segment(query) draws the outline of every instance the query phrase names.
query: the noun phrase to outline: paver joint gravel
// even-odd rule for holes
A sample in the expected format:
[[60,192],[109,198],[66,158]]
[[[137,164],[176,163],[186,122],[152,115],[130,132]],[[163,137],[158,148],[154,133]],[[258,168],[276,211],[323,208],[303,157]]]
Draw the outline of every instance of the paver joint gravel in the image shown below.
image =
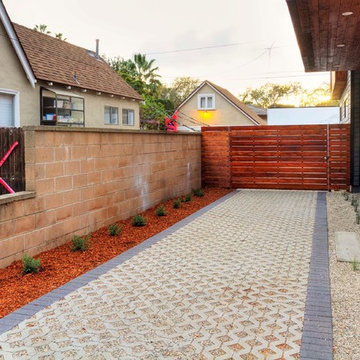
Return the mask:
[[[295,359],[299,357],[308,283],[309,267],[314,233],[315,221],[317,192],[247,190],[238,192],[173,232],[166,233],[162,239],[143,249],[108,271],[33,315],[0,336],[0,359],[37,358],[59,358],[184,359]],[[327,290],[321,287],[321,282],[315,276],[313,284],[325,310],[329,306]],[[328,324],[325,320],[314,325],[326,333]]]

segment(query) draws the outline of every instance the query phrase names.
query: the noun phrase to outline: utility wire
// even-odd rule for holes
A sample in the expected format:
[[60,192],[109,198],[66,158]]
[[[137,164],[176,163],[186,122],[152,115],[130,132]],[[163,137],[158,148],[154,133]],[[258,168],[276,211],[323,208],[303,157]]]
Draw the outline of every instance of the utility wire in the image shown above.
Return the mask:
[[[205,46],[192,48],[188,48],[171,50],[159,51],[149,52],[145,52],[145,55],[159,55],[164,54],[179,53],[184,52],[199,51],[203,50],[221,48],[238,46],[243,45],[259,43],[265,41],[254,41],[252,42],[241,42],[225,44],[215,45]],[[291,47],[294,45],[286,45],[282,46],[272,47],[272,49],[278,48]]]

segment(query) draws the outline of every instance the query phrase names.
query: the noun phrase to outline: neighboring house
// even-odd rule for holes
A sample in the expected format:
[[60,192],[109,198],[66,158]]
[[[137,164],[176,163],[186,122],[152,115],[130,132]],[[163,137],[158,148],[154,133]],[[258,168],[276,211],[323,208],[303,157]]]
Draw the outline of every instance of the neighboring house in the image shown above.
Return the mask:
[[265,109],[261,107],[249,104],[246,104],[246,106],[252,110],[261,118],[265,121],[267,121],[267,109]]
[[139,129],[139,103],[143,98],[117,74],[98,54],[98,45],[96,52],[79,47],[17,24],[12,23],[1,0],[0,1],[0,65],[0,127],[4,127],[32,125],[53,125],[76,126],[128,129]]
[[350,123],[351,135],[351,170],[350,183],[353,192],[360,192],[360,69],[360,49],[359,45],[360,9],[357,1],[353,2],[336,0],[331,2],[327,0],[287,0],[288,6],[297,38],[306,72],[332,71],[332,89],[333,99],[340,99],[341,123]]
[[340,121],[340,116],[339,107],[306,107],[294,108],[296,107],[286,108],[282,107],[280,108],[269,108],[267,113],[268,115],[268,125],[297,125],[328,124],[338,124]]
[[251,109],[243,103],[236,97],[227,90],[209,81],[204,81],[201,85],[190,94],[178,107],[178,120],[181,130],[192,129],[199,130],[201,126],[251,126],[266,125],[266,121],[261,118]]

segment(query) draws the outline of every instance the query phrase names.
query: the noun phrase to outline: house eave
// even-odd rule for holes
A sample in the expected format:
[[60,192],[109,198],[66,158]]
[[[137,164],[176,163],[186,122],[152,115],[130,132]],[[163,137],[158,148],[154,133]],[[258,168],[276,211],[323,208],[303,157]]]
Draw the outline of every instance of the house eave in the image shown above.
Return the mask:
[[35,88],[37,81],[29,62],[21,45],[18,38],[10,19],[5,7],[2,1],[0,0],[0,19],[6,31],[10,41],[17,55],[20,62],[29,81],[32,87]]

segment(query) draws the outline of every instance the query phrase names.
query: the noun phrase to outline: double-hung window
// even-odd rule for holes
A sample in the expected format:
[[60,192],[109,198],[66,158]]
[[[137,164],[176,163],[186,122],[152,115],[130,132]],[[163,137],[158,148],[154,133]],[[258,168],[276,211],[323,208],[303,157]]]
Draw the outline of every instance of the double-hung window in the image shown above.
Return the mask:
[[123,109],[122,112],[122,124],[125,125],[130,126],[134,126],[135,116],[134,110],[130,109]]
[[119,124],[118,109],[119,108],[115,107],[105,106],[104,118],[104,122],[105,124],[114,125]]
[[213,94],[199,94],[198,97],[198,109],[201,110],[214,110],[215,108],[215,95]]

